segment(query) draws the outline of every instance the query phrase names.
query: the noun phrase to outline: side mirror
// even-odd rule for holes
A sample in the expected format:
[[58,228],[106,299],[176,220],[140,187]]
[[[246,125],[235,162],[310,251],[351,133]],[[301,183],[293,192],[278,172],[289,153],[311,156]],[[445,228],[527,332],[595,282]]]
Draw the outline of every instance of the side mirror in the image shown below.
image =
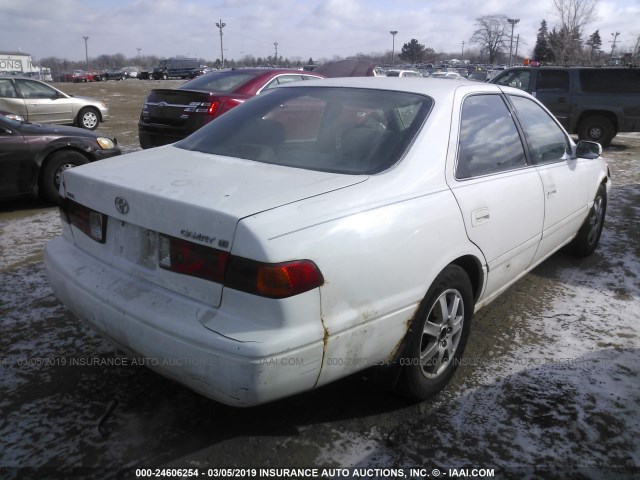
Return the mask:
[[591,159],[596,159],[600,157],[602,153],[602,148],[600,144],[596,142],[581,140],[577,143],[576,150],[576,157],[580,158]]

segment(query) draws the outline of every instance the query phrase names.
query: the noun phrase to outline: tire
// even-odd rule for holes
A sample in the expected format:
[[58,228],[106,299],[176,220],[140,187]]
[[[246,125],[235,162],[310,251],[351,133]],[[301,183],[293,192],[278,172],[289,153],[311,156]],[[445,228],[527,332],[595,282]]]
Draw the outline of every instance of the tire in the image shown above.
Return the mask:
[[598,115],[594,115],[588,117],[581,122],[578,131],[579,139],[592,141],[600,143],[604,147],[609,145],[616,134],[615,129],[611,121],[604,116]]
[[607,193],[604,185],[599,185],[593,204],[584,222],[573,241],[569,245],[571,253],[577,256],[587,256],[593,253],[598,245],[603,228],[607,205]]
[[53,203],[58,203],[59,193],[58,194],[62,174],[64,170],[88,163],[88,160],[81,153],[71,150],[64,150],[52,154],[46,162],[42,171],[41,180],[41,195],[44,200]]
[[403,354],[399,360],[401,371],[398,387],[399,392],[414,399],[424,400],[432,396],[444,388],[449,382],[458,366],[468,338],[473,310],[473,296],[471,282],[465,271],[457,265],[449,265],[438,275],[425,296],[411,324],[404,342]]
[[79,113],[77,117],[77,126],[86,129],[91,130],[95,130],[98,126],[100,122],[100,117],[99,113],[96,109],[89,107],[84,107]]

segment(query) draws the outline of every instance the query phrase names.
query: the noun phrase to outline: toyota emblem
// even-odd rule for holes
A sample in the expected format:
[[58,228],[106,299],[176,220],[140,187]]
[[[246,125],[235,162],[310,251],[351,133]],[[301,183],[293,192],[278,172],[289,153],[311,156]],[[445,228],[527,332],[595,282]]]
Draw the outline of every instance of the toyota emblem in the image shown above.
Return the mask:
[[115,198],[115,206],[118,212],[124,215],[126,215],[129,211],[129,205],[126,199],[123,197],[119,196]]

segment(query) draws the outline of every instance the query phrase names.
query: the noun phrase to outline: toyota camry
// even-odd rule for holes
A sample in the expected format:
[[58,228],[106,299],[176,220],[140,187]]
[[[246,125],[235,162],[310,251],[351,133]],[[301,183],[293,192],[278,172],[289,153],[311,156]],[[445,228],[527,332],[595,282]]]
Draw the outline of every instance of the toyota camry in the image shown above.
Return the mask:
[[175,144],[138,152],[64,171],[60,193],[63,234],[46,245],[45,262],[55,295],[75,314],[129,355],[144,357],[151,368],[215,400],[234,406],[252,406],[312,389],[367,368],[378,367],[402,394],[423,400],[445,387],[457,368],[470,335],[473,314],[563,246],[578,255],[589,255],[597,246],[604,223],[610,177],[598,143],[573,140],[543,105],[521,90],[496,85],[424,79],[371,77],[295,82],[254,97]]

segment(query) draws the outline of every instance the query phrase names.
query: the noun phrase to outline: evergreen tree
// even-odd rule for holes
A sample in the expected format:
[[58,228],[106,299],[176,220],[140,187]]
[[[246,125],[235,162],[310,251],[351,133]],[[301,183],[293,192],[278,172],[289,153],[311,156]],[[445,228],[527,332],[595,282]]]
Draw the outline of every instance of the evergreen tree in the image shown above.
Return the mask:
[[539,27],[536,43],[533,54],[534,60],[535,60],[541,63],[550,63],[554,60],[552,52],[549,45],[549,34],[546,20],[543,19],[540,28]]
[[585,44],[590,47],[589,57],[592,62],[595,55],[597,57],[601,50],[602,40],[599,33],[599,30],[596,30],[592,35],[591,34]]
[[425,51],[425,46],[421,44],[415,39],[411,39],[411,41],[403,45],[401,52],[399,55],[400,59],[407,61],[411,64],[421,63],[423,55]]

